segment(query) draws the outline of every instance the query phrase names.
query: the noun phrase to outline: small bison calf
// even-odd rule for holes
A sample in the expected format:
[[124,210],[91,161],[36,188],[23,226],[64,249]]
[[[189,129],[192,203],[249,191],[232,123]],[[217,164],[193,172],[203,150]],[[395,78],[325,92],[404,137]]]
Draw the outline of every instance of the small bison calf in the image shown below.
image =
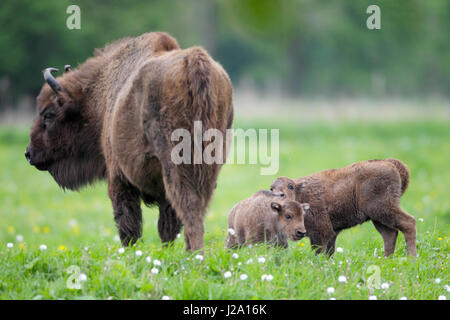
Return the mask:
[[235,248],[246,244],[259,243],[266,241],[277,246],[288,247],[288,239],[295,240],[299,240],[305,236],[306,232],[304,224],[304,215],[309,206],[308,204],[301,204],[295,201],[283,201],[282,198],[268,191],[263,190],[256,193],[252,196],[240,202],[233,207],[229,215],[228,221],[229,225],[227,243],[227,248]]
[[323,171],[293,180],[285,177],[278,178],[272,184],[270,190],[284,198],[310,204],[310,211],[305,217],[306,236],[310,238],[311,243],[318,254],[324,250],[331,256],[334,252],[336,238],[340,231],[371,220],[378,232],[383,236],[385,256],[390,256],[394,252],[399,229],[404,234],[406,242],[408,255],[416,256],[416,226],[414,217],[402,210],[399,205],[401,197],[409,184],[409,170],[401,161],[394,159],[386,159],[384,160],[371,160],[352,164],[341,169],[334,169]]

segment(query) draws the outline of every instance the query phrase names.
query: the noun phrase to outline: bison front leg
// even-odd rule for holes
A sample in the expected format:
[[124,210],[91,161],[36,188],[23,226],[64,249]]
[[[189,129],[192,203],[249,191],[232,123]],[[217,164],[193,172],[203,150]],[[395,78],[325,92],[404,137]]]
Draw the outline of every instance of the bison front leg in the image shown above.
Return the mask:
[[183,225],[181,221],[178,217],[175,211],[166,199],[162,200],[164,201],[159,202],[159,211],[160,213],[158,223],[158,230],[161,241],[165,244],[167,244],[175,240],[177,235],[180,231]]
[[140,202],[139,191],[133,186],[127,182],[125,182],[118,178],[114,178],[109,182],[108,191],[114,210],[114,216],[122,245],[127,246],[132,245],[142,236],[142,216]]

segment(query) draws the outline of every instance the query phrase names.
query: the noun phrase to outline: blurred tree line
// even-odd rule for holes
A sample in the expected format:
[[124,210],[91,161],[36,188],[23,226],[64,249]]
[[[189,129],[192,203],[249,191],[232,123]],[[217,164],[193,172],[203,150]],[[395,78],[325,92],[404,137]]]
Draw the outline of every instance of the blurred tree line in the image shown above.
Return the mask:
[[[65,64],[77,65],[93,54],[93,50],[123,36],[134,36],[150,31],[167,31],[175,37],[182,47],[202,45],[223,65],[230,75],[235,87],[246,84],[265,92],[275,90],[294,96],[317,96],[424,97],[435,96],[448,98],[450,91],[450,0],[346,0],[336,1],[314,0],[130,0],[126,1],[112,0],[2,0],[0,6],[0,108],[16,105],[17,99],[25,94],[35,96],[43,83],[41,69],[51,66],[62,69]],[[77,4],[81,10],[81,30],[69,30],[66,26],[67,6]],[[366,9],[371,3],[381,7],[381,30],[368,30]]]

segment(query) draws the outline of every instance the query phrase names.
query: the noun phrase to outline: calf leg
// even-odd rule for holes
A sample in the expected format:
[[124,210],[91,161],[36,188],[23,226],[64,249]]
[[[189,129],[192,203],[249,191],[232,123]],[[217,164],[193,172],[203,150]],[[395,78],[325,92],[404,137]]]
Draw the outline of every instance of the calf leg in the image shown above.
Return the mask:
[[[330,255],[330,256],[334,253],[329,253],[332,247],[332,252],[334,252],[334,246],[337,235],[334,232],[327,235],[321,234],[320,236],[319,234],[309,235],[312,248],[315,250],[315,254],[319,254],[324,252]],[[329,248],[329,243],[330,244],[330,250]]]
[[115,222],[117,226],[122,245],[127,246],[132,245],[142,236],[142,215],[140,205],[139,191],[134,186],[118,177],[110,179],[108,186],[108,193],[113,205]]
[[335,245],[337,237],[338,234],[336,233],[328,242],[326,248],[326,253],[330,256],[332,256],[334,253],[335,249]]
[[384,243],[385,256],[387,257],[394,253],[398,234],[398,230],[388,227],[376,221],[372,221],[374,225],[378,232],[382,235]]
[[[408,255],[416,256],[416,227],[415,218],[404,211],[396,205],[388,205],[384,208],[382,205],[378,205],[378,207],[368,211],[368,215],[372,220],[380,223],[386,227],[391,228],[389,229],[400,230],[404,234],[406,242],[407,250]],[[394,240],[394,235],[392,231],[388,237],[390,237],[388,244],[392,246],[385,250],[389,253],[391,248],[393,251],[392,243]],[[386,233],[385,229],[382,231]]]
[[180,231],[183,225],[181,221],[178,217],[175,211],[166,199],[159,202],[159,211],[160,213],[158,223],[158,231],[160,238],[164,245],[166,245],[171,242],[175,240],[177,235]]
[[392,211],[395,215],[395,227],[397,228],[404,234],[407,248],[408,255],[416,256],[416,227],[415,218],[398,207],[393,207]]

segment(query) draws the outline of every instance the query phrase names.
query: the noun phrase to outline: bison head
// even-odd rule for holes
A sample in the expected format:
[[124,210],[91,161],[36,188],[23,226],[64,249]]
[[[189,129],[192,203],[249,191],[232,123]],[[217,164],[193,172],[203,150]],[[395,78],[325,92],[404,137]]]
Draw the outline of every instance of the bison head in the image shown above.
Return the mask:
[[270,191],[284,199],[292,200],[296,200],[296,194],[302,190],[306,185],[306,181],[301,181],[297,185],[295,181],[287,177],[280,177],[273,181],[270,187]]
[[292,240],[299,240],[303,238],[306,234],[306,230],[304,224],[304,217],[305,213],[309,208],[309,204],[305,203],[299,203],[295,201],[288,201],[283,203],[273,202],[271,203],[271,207],[278,215],[278,221],[280,229]]
[[[43,71],[46,82],[37,98],[37,114],[31,130],[30,143],[26,149],[25,156],[29,163],[40,170],[49,171],[59,185],[64,188],[77,189],[81,186],[103,176],[105,171],[104,161],[99,148],[98,135],[83,110],[82,99],[74,97],[73,84],[66,88],[52,76],[51,72],[58,70],[53,68],[48,68]],[[70,72],[70,67],[65,70]],[[64,76],[70,77],[70,74]]]

